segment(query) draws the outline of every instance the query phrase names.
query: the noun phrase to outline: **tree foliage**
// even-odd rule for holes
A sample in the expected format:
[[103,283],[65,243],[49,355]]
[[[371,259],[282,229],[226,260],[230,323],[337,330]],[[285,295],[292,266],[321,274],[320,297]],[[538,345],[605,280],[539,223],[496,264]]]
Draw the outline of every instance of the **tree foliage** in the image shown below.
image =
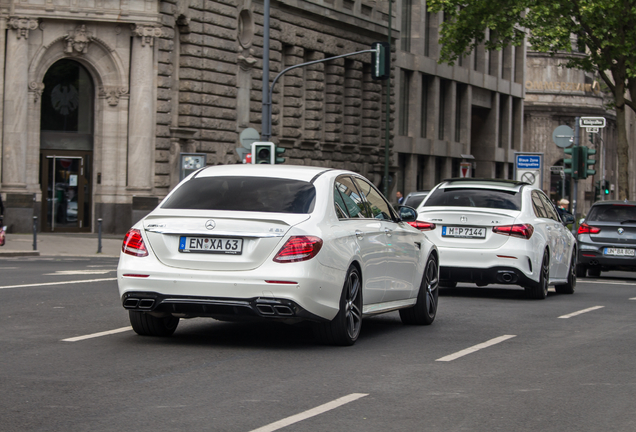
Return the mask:
[[[527,38],[533,50],[548,53],[566,53],[567,67],[598,73],[612,93],[617,116],[619,171],[619,198],[628,198],[628,145],[626,132],[625,107],[629,107],[636,112],[636,23],[636,0],[427,0],[428,11],[444,13],[440,41],[442,45],[440,60],[453,64],[460,55],[468,54],[483,42],[487,50],[497,50],[511,44],[518,46]],[[490,34],[496,37],[485,38]]]

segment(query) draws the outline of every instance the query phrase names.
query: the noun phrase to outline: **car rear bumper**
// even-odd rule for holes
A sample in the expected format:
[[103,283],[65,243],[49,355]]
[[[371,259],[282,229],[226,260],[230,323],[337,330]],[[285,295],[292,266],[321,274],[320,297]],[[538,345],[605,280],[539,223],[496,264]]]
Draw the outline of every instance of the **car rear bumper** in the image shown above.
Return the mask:
[[615,270],[636,271],[636,257],[628,257],[606,256],[602,253],[605,247],[621,247],[619,246],[606,245],[597,251],[587,249],[579,250],[577,264],[589,267],[598,267],[604,270]]
[[525,273],[518,269],[513,267],[498,266],[486,268],[452,267],[440,266],[440,280],[443,281],[474,283],[480,286],[491,284],[519,285],[523,287],[534,287],[538,283],[529,278]]
[[306,310],[293,301],[286,299],[260,297],[247,299],[189,296],[165,295],[154,292],[133,292],[125,292],[122,298],[122,304],[124,308],[131,311],[146,312],[161,316],[170,315],[182,318],[207,317],[223,320],[247,320],[254,319],[295,320],[324,321],[326,320]]

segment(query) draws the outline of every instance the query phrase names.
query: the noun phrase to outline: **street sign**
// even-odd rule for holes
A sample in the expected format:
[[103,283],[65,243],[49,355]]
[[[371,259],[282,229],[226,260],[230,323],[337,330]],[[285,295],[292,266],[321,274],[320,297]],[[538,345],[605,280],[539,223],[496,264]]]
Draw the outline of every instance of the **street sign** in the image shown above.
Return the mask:
[[592,127],[604,128],[606,125],[606,119],[603,117],[580,117],[579,123],[580,127],[585,127],[583,128]]
[[260,141],[260,136],[257,130],[253,128],[246,128],[241,132],[239,137],[241,145],[246,149],[251,150],[251,144],[254,142]]
[[599,133],[599,127],[587,127],[585,128],[587,132],[588,133]]
[[573,141],[574,133],[573,129],[566,125],[559,125],[553,132],[552,137],[553,141],[558,147],[563,148],[569,147]]
[[551,172],[559,172],[564,170],[564,167],[562,166],[550,166],[549,168]]
[[536,187],[541,188],[543,187],[543,153],[515,153],[515,169],[514,178],[518,181],[526,182]]
[[460,165],[460,177],[463,178],[467,178],[471,177],[471,163],[469,162],[461,162]]

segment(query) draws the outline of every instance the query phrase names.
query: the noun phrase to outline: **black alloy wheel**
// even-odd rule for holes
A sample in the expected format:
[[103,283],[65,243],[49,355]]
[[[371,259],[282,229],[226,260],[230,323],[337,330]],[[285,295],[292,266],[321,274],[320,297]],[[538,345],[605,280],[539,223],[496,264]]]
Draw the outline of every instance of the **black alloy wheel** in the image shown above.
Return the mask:
[[439,293],[439,269],[436,256],[431,254],[427,261],[416,303],[413,307],[399,310],[401,319],[404,324],[417,325],[430,325],[435,320],[438,305]]
[[543,256],[542,263],[540,269],[540,278],[538,283],[532,285],[525,288],[527,296],[532,299],[544,299],[547,297],[549,280],[550,256],[548,250],[546,249]]
[[557,285],[555,287],[556,292],[560,294],[572,294],[575,292],[577,280],[577,269],[576,260],[577,256],[576,251],[574,249],[571,258],[570,265],[568,269],[568,275],[567,284]]

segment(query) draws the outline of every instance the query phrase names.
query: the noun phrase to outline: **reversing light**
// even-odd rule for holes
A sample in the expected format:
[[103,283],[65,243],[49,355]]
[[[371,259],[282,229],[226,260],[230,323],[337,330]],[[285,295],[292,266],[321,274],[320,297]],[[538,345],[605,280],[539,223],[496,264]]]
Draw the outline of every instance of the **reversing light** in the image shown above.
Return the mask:
[[600,233],[601,229],[600,228],[591,226],[586,223],[584,223],[580,225],[578,229],[577,234],[596,234]]
[[313,258],[321,249],[323,242],[320,238],[313,236],[294,236],[289,238],[273,259],[274,262],[281,263],[286,263],[304,261]]
[[130,229],[126,234],[122,246],[122,252],[134,256],[141,257],[148,256],[148,252],[145,246],[141,233],[138,229]]
[[411,221],[406,223],[422,231],[434,230],[437,226],[433,223],[426,222],[422,221]]
[[493,233],[526,239],[530,239],[534,231],[533,225],[527,224],[515,224],[513,225],[494,226],[492,229]]

